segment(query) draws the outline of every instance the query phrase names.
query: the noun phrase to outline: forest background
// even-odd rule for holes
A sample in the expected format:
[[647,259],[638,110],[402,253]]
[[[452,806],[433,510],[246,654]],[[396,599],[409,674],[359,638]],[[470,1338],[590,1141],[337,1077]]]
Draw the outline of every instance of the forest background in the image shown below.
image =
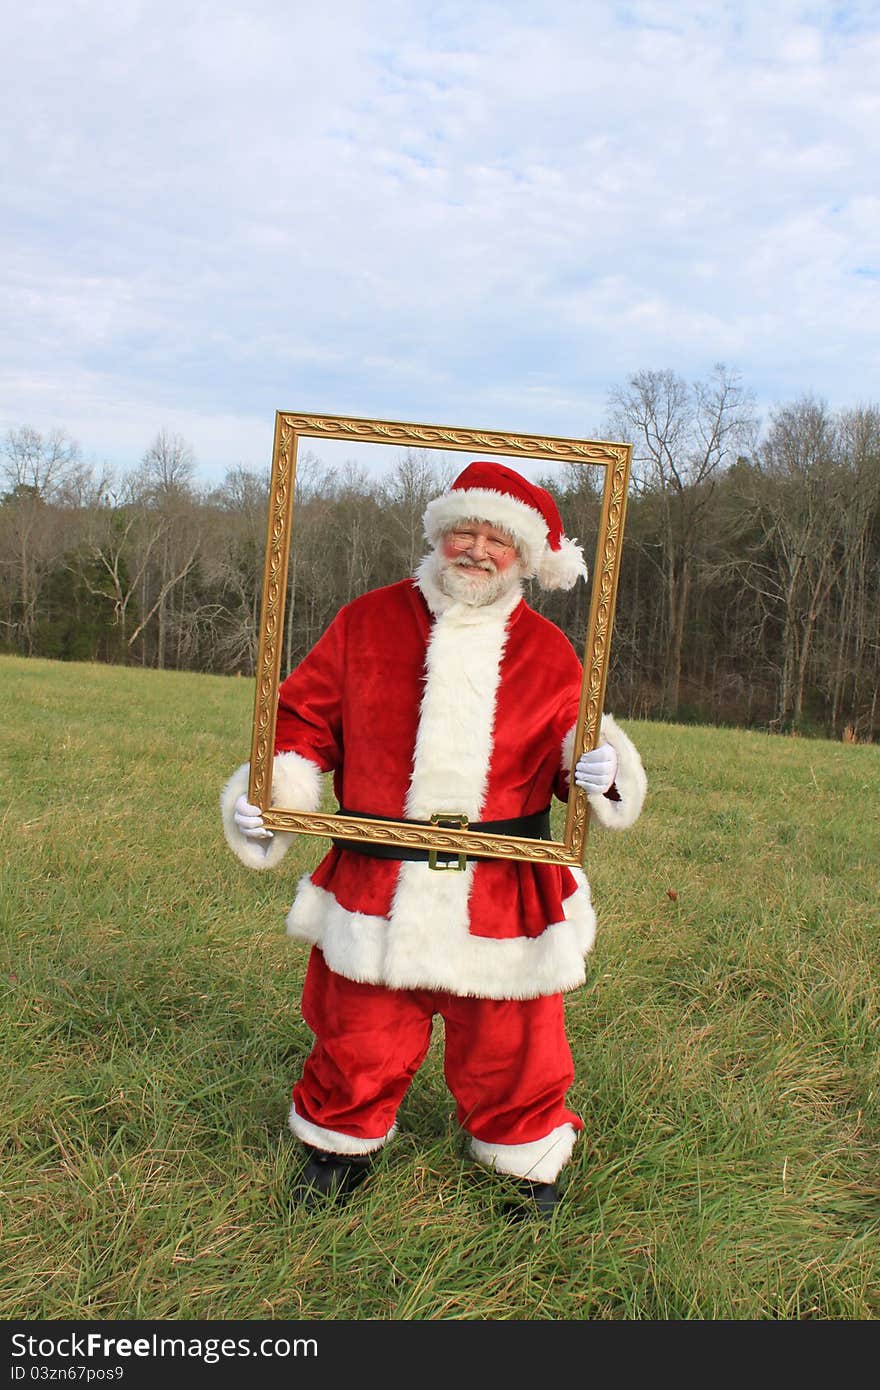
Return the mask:
[[[719,365],[701,381],[687,382],[671,370],[642,370],[610,393],[603,438],[632,442],[634,455],[606,703],[618,716],[733,725],[874,742],[880,732],[880,406],[867,403],[835,412],[811,395],[778,406],[760,423],[750,393],[735,373]],[[63,429],[44,434],[25,424],[9,431],[0,449],[0,651],[28,656],[252,676],[256,668],[270,469],[233,468],[219,487],[199,488],[192,450],[180,435],[161,431],[134,471],[120,476],[87,460]],[[421,519],[427,502],[452,479],[429,450],[402,449],[392,471],[377,479],[353,457],[338,467],[308,451],[298,460],[293,551],[289,568],[282,669],[289,669],[310,649],[341,605],[364,591],[410,574],[425,550]],[[595,470],[550,464],[544,482],[558,498],[567,534],[579,537],[591,559],[601,502]],[[528,601],[560,625],[582,655],[589,595],[585,585],[559,595],[534,588]]]

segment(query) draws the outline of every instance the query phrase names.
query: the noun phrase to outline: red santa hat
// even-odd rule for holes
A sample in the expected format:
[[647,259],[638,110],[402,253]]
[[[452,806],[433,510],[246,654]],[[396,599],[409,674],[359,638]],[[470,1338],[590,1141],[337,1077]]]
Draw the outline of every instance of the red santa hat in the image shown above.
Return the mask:
[[467,521],[482,520],[511,535],[524,561],[527,577],[536,577],[543,589],[571,589],[580,577],[586,578],[588,573],[582,549],[575,540],[565,537],[559,511],[551,493],[504,465],[486,461],[476,461],[469,464],[457,477],[449,492],[431,501],[424,512],[425,536],[435,545],[442,536]]

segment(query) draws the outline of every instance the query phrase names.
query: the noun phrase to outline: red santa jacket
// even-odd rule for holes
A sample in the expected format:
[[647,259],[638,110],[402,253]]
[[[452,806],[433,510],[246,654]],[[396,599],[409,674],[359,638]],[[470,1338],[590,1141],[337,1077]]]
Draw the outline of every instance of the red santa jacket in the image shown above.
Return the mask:
[[[525,603],[518,587],[493,604],[476,607],[453,601],[439,591],[427,561],[417,577],[370,593],[346,606],[280,689],[273,774],[273,804],[308,810],[319,809],[322,773],[332,773],[337,800],[349,813],[426,820],[435,812],[463,812],[471,822],[502,820],[544,810],[554,794],[564,800],[581,684],[581,665],[564,634]],[[585,980],[584,958],[594,942],[595,920],[585,877],[578,869],[505,860],[470,861],[464,871],[434,871],[424,862],[383,860],[333,846],[312,874],[302,878],[286,924],[290,934],[320,945],[330,967],[347,977],[402,988],[422,987],[493,998],[525,998],[574,988]],[[637,817],[644,794],[644,776],[638,756],[625,734],[606,717],[602,734],[616,746],[621,762],[615,801],[590,798],[603,824],[625,826]],[[232,805],[246,783],[246,766],[227,786],[224,795],[227,838],[244,860],[269,867],[281,857],[292,837],[277,834],[267,854],[228,829]]]

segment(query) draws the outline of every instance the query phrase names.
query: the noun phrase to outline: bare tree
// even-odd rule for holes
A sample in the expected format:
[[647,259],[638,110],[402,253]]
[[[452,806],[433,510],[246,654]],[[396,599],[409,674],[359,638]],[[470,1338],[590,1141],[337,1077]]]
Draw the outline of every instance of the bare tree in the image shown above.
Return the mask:
[[423,531],[423,516],[429,501],[452,480],[441,476],[429,450],[408,448],[401,452],[394,470],[382,486],[380,495],[388,531],[389,556],[401,577],[412,573],[425,550]]
[[[759,597],[768,620],[777,624],[780,632],[778,693],[775,721],[781,727],[797,726],[803,717],[806,686],[817,638],[831,621],[834,596],[838,596],[838,641],[822,645],[837,654],[826,659],[826,666],[836,665],[839,684],[844,673],[847,638],[840,625],[850,623],[853,610],[865,615],[865,595],[860,590],[860,568],[866,561],[870,528],[878,506],[877,418],[874,410],[835,418],[824,403],[807,397],[774,411],[766,439],[756,457],[755,466],[742,475],[743,524],[757,523],[750,550],[743,556],[742,573],[753,592]],[[854,633],[862,655],[870,634]]]
[[15,596],[4,621],[10,636],[25,653],[32,655],[41,585],[69,542],[57,505],[87,486],[91,470],[81,457],[78,444],[58,429],[44,435],[29,426],[8,431],[0,455],[0,477],[5,484],[0,509],[0,564],[10,572]]
[[179,495],[190,496],[195,469],[194,455],[191,448],[180,435],[162,429],[144,454],[137,476],[140,494],[145,500],[164,501]]
[[838,455],[842,478],[842,511],[837,519],[839,535],[836,542],[840,560],[833,591],[829,597],[830,619],[822,646],[826,655],[817,677],[830,705],[830,726],[838,733],[848,723],[854,733],[870,730],[876,710],[880,668],[880,558],[876,544],[880,537],[880,408],[861,406],[840,412],[837,421]]
[[101,584],[91,583],[91,593],[106,595],[113,606],[113,620],[124,636],[126,649],[132,653],[139,639],[142,644],[141,662],[146,662],[145,631],[157,619],[156,665],[165,666],[169,625],[168,598],[194,569],[202,548],[201,522],[187,481],[192,471],[191,455],[178,441],[172,448],[162,436],[145,456],[141,468],[103,489],[101,504],[89,511],[82,549],[94,560]]
[[78,444],[62,431],[55,429],[44,435],[29,426],[9,431],[4,442],[0,473],[8,490],[27,489],[48,501],[52,500],[73,475],[85,471]]
[[[133,643],[152,619],[156,617],[156,664],[161,669],[167,665],[171,597],[177,588],[184,585],[199,556],[201,545],[192,483],[196,465],[191,448],[179,435],[161,430],[146,452],[136,477],[142,503],[160,518],[160,537],[154,555],[158,562],[158,574],[149,565],[142,570],[145,585],[141,597],[142,621],[129,641]],[[151,577],[154,581],[148,592],[145,581]]]
[[239,466],[228,472],[222,486],[209,499],[211,510],[201,561],[201,573],[209,596],[180,620],[196,624],[202,637],[208,637],[213,665],[227,671],[239,671],[251,675],[256,669],[262,584],[269,499],[269,478],[266,472],[258,474]]
[[719,363],[707,380],[689,384],[669,370],[639,372],[610,396],[612,434],[634,444],[632,489],[655,504],[659,547],[646,547],[645,554],[661,576],[663,625],[662,712],[671,716],[678,710],[685,628],[692,582],[706,536],[705,523],[716,476],[747,444],[755,430],[752,400],[737,376]]

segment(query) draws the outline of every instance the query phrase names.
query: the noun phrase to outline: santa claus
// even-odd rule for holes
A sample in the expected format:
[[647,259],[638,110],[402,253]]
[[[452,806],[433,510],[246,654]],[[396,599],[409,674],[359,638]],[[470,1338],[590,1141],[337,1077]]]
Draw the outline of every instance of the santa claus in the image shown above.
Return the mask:
[[[500,859],[438,857],[433,868],[425,850],[340,840],[299,885],[286,923],[289,934],[312,944],[301,1006],[315,1042],[292,1096],[289,1125],[309,1151],[300,1193],[309,1198],[348,1193],[367,1175],[372,1157],[394,1136],[398,1106],[428,1050],[435,1014],[444,1020],[445,1074],[474,1158],[510,1178],[519,1189],[517,1211],[548,1217],[560,1199],[559,1179],[583,1122],[565,1103],[575,1073],[563,1019],[563,994],[581,985],[596,929],[588,883],[580,869]],[[271,804],[295,810],[319,810],[324,773],[331,773],[339,808],[348,815],[428,822],[435,813],[467,816],[470,830],[548,839],[551,797],[566,799],[583,672],[569,639],[523,600],[522,580],[534,577],[543,588],[570,588],[587,573],[582,549],[566,535],[553,496],[513,470],[493,462],[472,462],[424,512],[425,535],[433,547],[413,576],[348,603],[279,690]],[[633,824],[642,809],[647,783],[638,752],[610,715],[603,716],[598,747],[579,758],[574,775],[600,825],[621,830]],[[247,763],[225,786],[221,800],[227,842],[244,863],[262,870],[279,864],[293,837],[265,829],[258,807],[249,804]]]

